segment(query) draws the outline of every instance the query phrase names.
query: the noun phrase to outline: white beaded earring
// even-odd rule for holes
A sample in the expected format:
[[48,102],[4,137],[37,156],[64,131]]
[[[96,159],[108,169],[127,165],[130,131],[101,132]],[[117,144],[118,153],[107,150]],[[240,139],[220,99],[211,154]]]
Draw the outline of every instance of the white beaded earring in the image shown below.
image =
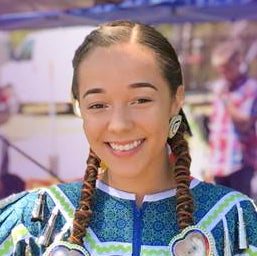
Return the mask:
[[169,123],[169,132],[168,137],[171,139],[176,133],[177,132],[182,121],[182,116],[180,115],[176,115],[172,117]]

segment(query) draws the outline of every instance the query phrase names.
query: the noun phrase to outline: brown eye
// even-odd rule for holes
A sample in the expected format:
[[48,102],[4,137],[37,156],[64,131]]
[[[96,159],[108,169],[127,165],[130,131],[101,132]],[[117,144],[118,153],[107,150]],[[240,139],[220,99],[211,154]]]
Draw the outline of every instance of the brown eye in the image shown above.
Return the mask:
[[100,104],[98,103],[99,104],[94,104],[88,107],[88,109],[100,109],[108,107],[104,104]]
[[132,102],[132,104],[142,104],[147,103],[152,101],[152,100],[145,98],[140,98]]

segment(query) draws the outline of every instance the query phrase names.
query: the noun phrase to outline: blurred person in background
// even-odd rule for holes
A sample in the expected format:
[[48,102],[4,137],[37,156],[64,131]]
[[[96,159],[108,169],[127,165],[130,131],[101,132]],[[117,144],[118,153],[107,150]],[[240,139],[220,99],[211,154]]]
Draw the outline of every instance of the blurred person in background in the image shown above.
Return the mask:
[[209,171],[216,183],[232,188],[251,196],[251,181],[257,166],[257,134],[256,130],[257,110],[257,81],[250,77],[247,73],[244,63],[243,54],[240,45],[237,43],[228,41],[221,44],[216,47],[213,52],[211,61],[213,66],[221,77],[212,84],[213,95],[214,95],[212,108],[213,110],[210,119],[209,128],[210,132],[209,136],[210,154],[210,167]]

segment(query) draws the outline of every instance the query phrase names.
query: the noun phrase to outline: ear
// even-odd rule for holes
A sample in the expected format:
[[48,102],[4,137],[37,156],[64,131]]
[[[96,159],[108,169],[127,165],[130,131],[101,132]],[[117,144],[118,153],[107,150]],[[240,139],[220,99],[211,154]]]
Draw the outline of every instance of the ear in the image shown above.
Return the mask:
[[183,85],[180,85],[177,89],[174,99],[173,103],[172,101],[171,112],[171,116],[178,114],[184,103],[185,95],[185,89]]
[[77,99],[72,99],[72,101],[73,111],[76,116],[81,118],[82,117],[80,109],[79,102]]

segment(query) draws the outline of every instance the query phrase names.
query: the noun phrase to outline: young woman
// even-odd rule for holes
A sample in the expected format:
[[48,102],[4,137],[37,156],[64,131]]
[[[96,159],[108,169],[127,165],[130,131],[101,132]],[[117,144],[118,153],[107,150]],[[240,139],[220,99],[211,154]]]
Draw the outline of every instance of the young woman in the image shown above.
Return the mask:
[[[62,184],[39,190],[15,195],[2,202],[0,208],[0,255],[98,255],[142,256],[151,255],[197,256],[222,255],[257,255],[257,213],[252,201],[245,195],[227,188],[204,183],[190,177],[190,157],[185,135],[190,132],[182,107],[184,100],[184,89],[181,70],[176,53],[168,41],[152,27],[142,24],[126,21],[118,21],[105,24],[91,33],[76,51],[73,62],[74,72],[72,91],[75,105],[83,120],[83,129],[91,147],[83,183]],[[170,153],[174,156],[171,162]]]

